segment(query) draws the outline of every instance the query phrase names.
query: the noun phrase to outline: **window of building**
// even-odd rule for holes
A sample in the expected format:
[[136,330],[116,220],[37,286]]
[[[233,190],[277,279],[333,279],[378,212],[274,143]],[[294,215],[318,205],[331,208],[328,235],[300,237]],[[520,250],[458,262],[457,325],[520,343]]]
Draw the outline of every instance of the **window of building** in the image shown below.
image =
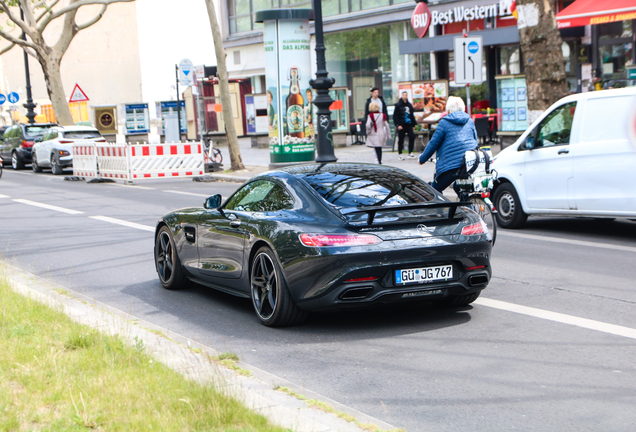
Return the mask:
[[521,74],[523,70],[523,66],[521,60],[521,52],[519,44],[514,46],[505,46],[497,47],[497,55],[499,66],[498,75],[510,75]]
[[598,25],[599,39],[599,57],[602,76],[603,80],[611,80],[620,81],[626,79],[626,66],[634,65],[634,25],[631,19],[625,21],[603,24]]

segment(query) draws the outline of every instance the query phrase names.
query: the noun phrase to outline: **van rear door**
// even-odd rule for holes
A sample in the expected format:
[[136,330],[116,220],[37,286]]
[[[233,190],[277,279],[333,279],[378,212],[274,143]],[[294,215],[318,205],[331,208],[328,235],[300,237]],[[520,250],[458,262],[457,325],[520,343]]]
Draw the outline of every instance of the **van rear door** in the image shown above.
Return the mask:
[[587,100],[583,108],[579,140],[571,145],[574,174],[574,197],[578,211],[591,213],[632,216],[636,214],[636,184],[632,178],[636,169],[636,147],[629,140],[629,122],[634,121],[636,102],[636,95],[633,94],[591,98]]

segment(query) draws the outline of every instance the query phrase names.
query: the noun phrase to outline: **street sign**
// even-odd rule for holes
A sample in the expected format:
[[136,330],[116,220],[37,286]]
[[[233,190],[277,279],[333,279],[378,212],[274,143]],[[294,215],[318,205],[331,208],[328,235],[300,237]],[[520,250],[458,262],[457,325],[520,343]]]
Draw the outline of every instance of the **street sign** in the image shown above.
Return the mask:
[[194,67],[192,62],[188,59],[183,59],[179,64],[179,80],[181,85],[186,86],[193,86],[194,83],[193,78],[193,73]]
[[482,36],[474,36],[472,37],[454,37],[454,44],[455,74],[455,83],[460,84],[480,84],[483,82],[482,69]]
[[12,92],[8,94],[8,99],[10,103],[15,104],[19,101],[19,97],[18,93],[14,92]]
[[0,94],[0,105],[3,105],[6,101],[7,99],[5,95],[4,94]]
[[90,100],[87,96],[79,86],[77,83],[76,83],[71,96],[69,100],[69,103],[76,102],[85,102]]

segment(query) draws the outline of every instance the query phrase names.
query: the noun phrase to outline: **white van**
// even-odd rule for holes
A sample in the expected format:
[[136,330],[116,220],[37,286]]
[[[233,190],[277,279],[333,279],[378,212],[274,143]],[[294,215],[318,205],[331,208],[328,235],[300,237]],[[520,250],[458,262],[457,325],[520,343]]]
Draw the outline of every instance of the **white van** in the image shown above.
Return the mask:
[[493,166],[498,173],[498,180],[493,191],[494,203],[498,213],[496,217],[498,224],[505,228],[520,228],[529,216],[539,214],[603,217],[636,217],[636,87],[585,93],[565,97],[553,105],[511,146],[501,151],[495,158]]

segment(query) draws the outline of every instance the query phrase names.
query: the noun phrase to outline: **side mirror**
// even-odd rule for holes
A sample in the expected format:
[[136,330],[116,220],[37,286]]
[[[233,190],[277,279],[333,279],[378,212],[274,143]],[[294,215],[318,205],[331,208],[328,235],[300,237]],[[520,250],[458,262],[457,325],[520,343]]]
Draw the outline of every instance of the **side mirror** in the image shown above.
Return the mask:
[[207,198],[204,203],[204,208],[207,209],[215,209],[221,207],[222,197],[220,194],[216,194]]
[[530,150],[532,150],[535,146],[534,136],[528,136],[526,139],[526,143],[525,147]]

